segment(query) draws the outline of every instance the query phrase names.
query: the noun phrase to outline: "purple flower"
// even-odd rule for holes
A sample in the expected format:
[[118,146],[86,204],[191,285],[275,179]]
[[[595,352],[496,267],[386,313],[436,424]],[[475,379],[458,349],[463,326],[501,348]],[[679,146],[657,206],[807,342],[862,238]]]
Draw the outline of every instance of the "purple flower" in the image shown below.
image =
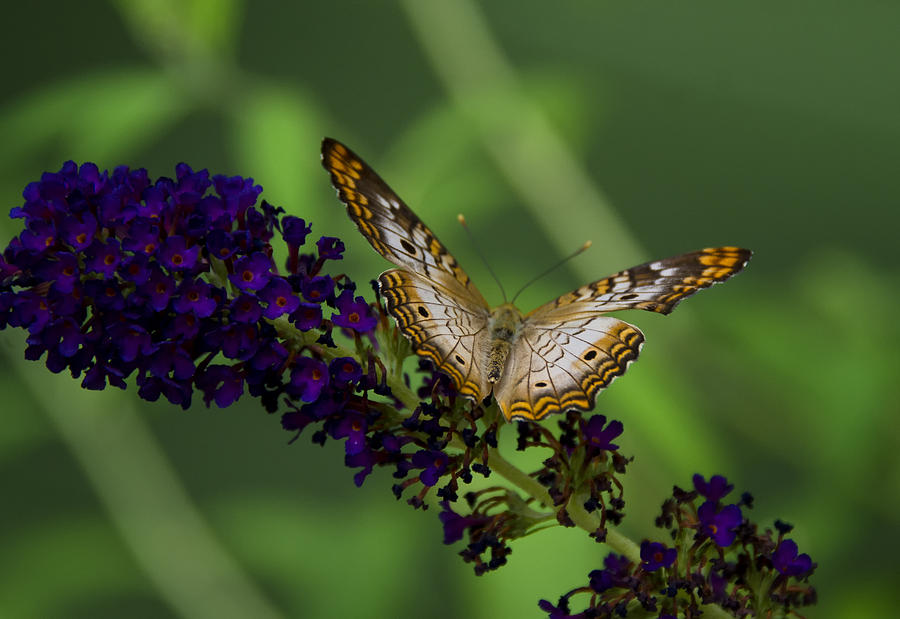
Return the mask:
[[161,311],[168,307],[169,302],[175,291],[175,281],[164,273],[159,267],[153,266],[150,271],[150,274],[145,284],[139,287],[139,291],[147,298],[151,309],[157,311]]
[[700,495],[711,501],[717,501],[721,499],[729,493],[733,489],[733,485],[729,484],[724,476],[720,475],[715,475],[710,478],[709,482],[706,482],[705,478],[699,474],[694,474],[693,479],[694,487]]
[[602,593],[610,588],[627,586],[627,582],[630,577],[631,567],[631,562],[623,556],[611,552],[604,560],[604,569],[600,570],[594,570],[589,573],[589,584],[592,590],[598,593]]
[[211,316],[217,307],[217,302],[212,293],[213,289],[210,285],[200,279],[194,280],[187,279],[182,282],[178,290],[180,296],[173,302],[173,308],[180,313],[185,313],[190,312],[199,318],[205,318]]
[[41,265],[36,269],[42,279],[49,281],[54,282],[54,288],[61,293],[68,294],[72,292],[75,286],[80,280],[81,273],[78,264],[78,260],[76,255],[68,252],[56,252],[56,261],[49,261]]
[[282,219],[282,224],[283,234],[285,242],[292,246],[298,247],[304,244],[307,236],[311,231],[311,226],[307,225],[303,219],[293,216],[287,216]]
[[467,529],[477,529],[492,521],[490,517],[482,515],[475,515],[463,516],[458,514],[452,510],[448,501],[443,501],[440,503],[442,510],[438,517],[443,525],[444,533],[443,543],[448,545],[460,540]]
[[592,416],[590,420],[585,424],[583,424],[582,436],[585,443],[588,447],[589,451],[594,452],[602,450],[613,450],[618,449],[618,446],[610,441],[623,433],[623,424],[619,421],[613,420],[604,428],[606,422],[606,418],[603,414]]
[[538,604],[539,608],[548,614],[549,619],[587,619],[588,616],[585,611],[577,614],[569,614],[568,602],[568,598],[561,598],[556,607],[546,599],[541,599]]
[[255,252],[249,256],[244,256],[236,261],[234,267],[234,272],[229,277],[232,283],[241,290],[258,290],[263,288],[268,282],[271,276],[272,260],[264,254],[259,252]]
[[332,322],[337,326],[354,330],[359,333],[364,333],[374,329],[377,324],[377,319],[373,314],[370,306],[366,302],[363,297],[359,296],[354,299],[352,291],[348,289],[343,291],[337,299],[335,304],[340,314],[332,316]]
[[[207,405],[229,406],[247,389],[273,412],[283,395],[306,402],[299,412],[329,424],[328,429],[346,435],[348,453],[362,464],[361,480],[385,452],[365,452],[367,418],[344,414],[363,373],[353,358],[336,360],[330,369],[318,356],[331,339],[332,324],[323,321],[321,300],[334,304],[336,322],[361,332],[373,328],[378,321],[362,297],[353,298],[354,283],[342,276],[341,286],[349,291],[338,304],[334,298],[335,280],[319,272],[327,258],[339,259],[344,247],[338,239],[325,239],[319,244],[320,256],[298,253],[311,229],[305,221],[290,216],[278,221],[284,210],[266,203],[256,204],[261,189],[250,178],[214,176],[179,163],[175,177],[151,181],[146,170],[123,167],[102,174],[94,164],[77,165],[71,161],[24,188],[24,203],[10,211],[13,217],[23,219],[23,228],[0,256],[0,326],[28,328],[26,359],[44,358],[51,372],[67,370],[87,388],[125,387],[130,377],[142,399],[155,400],[161,395],[180,406],[189,406],[195,388],[200,390]],[[271,238],[282,229],[290,252],[285,276],[276,275]],[[292,334],[270,320],[286,315],[301,331],[320,330],[299,347]],[[395,464],[406,457],[398,449],[384,460]],[[305,282],[307,295],[318,302],[301,304],[300,291]],[[227,272],[231,288],[218,287]],[[210,365],[210,361],[223,359],[230,365]],[[214,184],[217,195],[204,195]]]
[[351,357],[340,357],[332,360],[329,365],[329,368],[335,385],[345,387],[358,381],[362,375],[362,371],[360,365]]
[[204,400],[208,406],[211,400],[215,400],[216,404],[221,408],[225,408],[237,400],[243,392],[243,380],[240,374],[232,367],[223,365],[209,365],[202,374],[197,374],[197,384],[204,392]]
[[197,261],[200,250],[199,246],[188,247],[187,240],[182,236],[170,236],[159,250],[158,255],[161,263],[174,271],[182,271],[192,269]]
[[118,275],[124,280],[132,282],[136,285],[139,286],[147,282],[151,274],[150,265],[150,259],[145,255],[141,253],[137,253],[128,256],[121,262],[117,271]]
[[342,254],[345,250],[344,243],[338,239],[339,238],[323,236],[316,243],[319,253],[320,259],[327,260],[339,260],[343,258]]
[[82,251],[88,247],[94,239],[97,229],[97,219],[90,213],[85,213],[80,217],[70,215],[63,218],[60,227],[60,233],[64,242],[68,244],[74,251]]
[[435,485],[440,477],[448,470],[449,458],[444,452],[437,450],[418,450],[412,457],[407,469],[423,469],[419,476],[419,478],[423,485],[431,487]]
[[295,311],[291,315],[291,320],[297,328],[303,331],[308,331],[319,327],[322,322],[322,307],[318,304],[300,303]]
[[105,243],[98,240],[94,241],[85,251],[86,260],[85,265],[85,271],[99,273],[108,278],[112,277],[122,257],[119,248],[119,242],[115,239],[108,239]]
[[808,554],[798,554],[798,546],[792,539],[783,539],[773,553],[771,559],[773,565],[778,572],[787,576],[802,576],[809,572],[815,565]]
[[[123,240],[123,249],[134,252],[139,255],[152,256],[156,254],[160,241],[160,233],[158,225],[151,220],[144,218],[133,220],[127,231],[128,236]],[[177,242],[183,246],[184,240],[182,237],[173,237],[181,240]],[[180,261],[182,259],[170,256]]]
[[230,306],[231,311],[230,316],[232,320],[243,323],[254,323],[258,321],[263,313],[257,297],[243,293],[233,300]]
[[668,548],[661,543],[644,540],[641,545],[640,554],[642,561],[641,566],[645,571],[650,572],[655,571],[661,568],[666,568],[672,565],[677,557],[677,550],[673,548]]
[[301,285],[301,290],[305,299],[311,302],[320,303],[330,298],[333,293],[335,285],[334,281],[331,277],[327,276],[316,276],[304,281]]
[[716,544],[721,547],[727,547],[732,544],[736,536],[734,529],[742,523],[742,515],[740,509],[737,505],[728,505],[719,510],[717,501],[707,500],[698,509],[698,516],[700,523],[700,533],[713,539]]
[[351,413],[342,418],[339,423],[334,426],[332,433],[333,438],[338,439],[346,437],[345,449],[346,455],[351,456],[358,454],[364,450],[366,445],[365,437],[368,430],[368,425],[364,416],[357,413]]
[[293,291],[289,283],[283,277],[272,277],[269,282],[259,293],[259,298],[267,304],[263,313],[267,319],[274,319],[285,314],[289,314],[295,310],[300,303],[300,299]]
[[290,381],[288,385],[288,391],[306,402],[312,402],[316,400],[328,382],[329,375],[327,366],[320,360],[309,357],[299,357],[291,372]]
[[25,248],[35,252],[43,252],[52,248],[56,243],[56,228],[52,223],[44,221],[36,221],[28,226],[28,227],[20,236],[22,244]]

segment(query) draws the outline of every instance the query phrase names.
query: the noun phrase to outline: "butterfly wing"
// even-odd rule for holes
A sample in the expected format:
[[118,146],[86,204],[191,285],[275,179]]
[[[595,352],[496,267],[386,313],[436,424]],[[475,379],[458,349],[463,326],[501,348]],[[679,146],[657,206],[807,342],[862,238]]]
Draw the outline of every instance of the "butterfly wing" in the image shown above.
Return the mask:
[[734,247],[705,248],[704,249],[644,264],[621,271],[609,277],[583,286],[536,310],[532,314],[546,313],[550,308],[573,304],[586,304],[581,308],[607,312],[628,309],[641,309],[666,314],[670,313],[678,303],[699,290],[728,279],[743,269],[753,254],[750,250]]
[[387,310],[396,320],[400,329],[408,339],[417,354],[431,360],[435,366],[450,377],[460,394],[470,397],[476,401],[481,401],[491,392],[483,362],[487,358],[489,313],[486,307],[460,296],[460,291],[446,288],[437,282],[410,271],[392,269],[382,274],[379,278],[381,292],[387,302]]
[[642,333],[634,326],[604,314],[615,310],[640,309],[667,314],[683,299],[702,289],[726,280],[741,270],[750,258],[751,251],[734,247],[710,248],[640,265],[581,287],[531,312],[525,319],[520,336],[515,343],[503,376],[494,393],[507,419],[540,419],[549,414],[570,409],[591,410],[597,393],[622,374],[637,357],[644,340]]
[[587,411],[593,409],[595,395],[624,372],[637,357],[645,338],[638,328],[615,318],[602,315],[595,311],[566,313],[558,311],[532,319],[527,319],[509,357],[502,377],[493,392],[507,420],[520,419],[538,420],[550,414],[572,409]]
[[322,162],[349,214],[362,234],[379,254],[401,268],[387,271],[379,277],[380,289],[388,304],[388,311],[397,321],[400,329],[410,341],[416,353],[431,360],[452,379],[458,391],[475,399],[482,399],[489,393],[478,353],[487,346],[488,305],[468,276],[433,233],[379,176],[376,172],[346,146],[327,137],[322,143]]

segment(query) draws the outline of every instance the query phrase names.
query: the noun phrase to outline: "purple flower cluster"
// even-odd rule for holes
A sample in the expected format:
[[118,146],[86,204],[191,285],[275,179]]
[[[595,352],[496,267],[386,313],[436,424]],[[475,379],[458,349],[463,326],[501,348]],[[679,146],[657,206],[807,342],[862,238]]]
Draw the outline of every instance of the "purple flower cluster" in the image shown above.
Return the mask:
[[[354,294],[355,284],[346,278],[320,274],[325,262],[342,258],[343,245],[337,239],[322,237],[316,254],[299,253],[311,229],[300,217],[279,217],[283,210],[257,200],[262,190],[251,178],[214,176],[179,163],[174,178],[150,179],[145,169],[116,168],[111,174],[90,163],[79,166],[70,161],[57,173],[46,173],[23,190],[24,204],[11,210],[11,217],[24,219],[24,231],[7,246],[0,259],[0,329],[8,326],[28,329],[26,358],[36,360],[46,355],[46,365],[52,372],[68,371],[88,389],[103,389],[108,384],[123,388],[132,376],[143,399],[156,400],[161,396],[187,409],[197,388],[207,405],[230,406],[245,390],[262,399],[269,410],[275,409],[280,393],[309,402],[325,396],[329,383],[342,392],[353,387],[361,372],[341,366],[334,371],[321,367],[333,324],[358,335],[370,334],[378,320],[368,303]],[[272,240],[279,231],[289,252],[285,273],[279,273],[274,261]],[[330,320],[324,319],[324,305],[334,308]]]
[[[634,609],[660,617],[698,616],[705,604],[714,604],[738,616],[768,616],[777,610],[780,614],[816,602],[815,590],[804,582],[813,572],[815,565],[807,554],[799,554],[795,541],[783,538],[792,527],[776,521],[777,540],[770,529],[759,534],[757,526],[746,519],[740,509],[752,507],[752,497],[745,493],[738,503],[725,505],[721,502],[734,489],[722,475],[714,475],[708,480],[699,474],[693,477],[694,490],[688,491],[675,487],[672,498],[665,501],[657,525],[670,531],[674,547],[646,539],[640,546],[640,562],[613,553],[606,557],[603,568],[590,572],[588,586],[574,589],[563,595],[556,604],[542,599],[540,606],[551,618],[624,616]],[[570,601],[576,594],[591,594],[587,608],[579,614],[569,614]],[[698,508],[695,504],[699,498],[703,500]]]
[[618,477],[624,474],[629,460],[618,451],[618,445],[611,442],[623,433],[623,424],[617,420],[608,421],[604,415],[598,414],[586,419],[575,412],[570,412],[558,422],[559,436],[539,424],[523,423],[518,424],[518,451],[537,446],[551,449],[554,454],[543,462],[543,467],[535,475],[538,481],[546,487],[555,505],[560,506],[557,516],[562,525],[573,526],[565,508],[574,494],[586,495],[583,507],[589,512],[599,511],[601,520],[599,529],[592,535],[599,541],[604,541],[606,523],[618,524],[624,515],[623,487]]

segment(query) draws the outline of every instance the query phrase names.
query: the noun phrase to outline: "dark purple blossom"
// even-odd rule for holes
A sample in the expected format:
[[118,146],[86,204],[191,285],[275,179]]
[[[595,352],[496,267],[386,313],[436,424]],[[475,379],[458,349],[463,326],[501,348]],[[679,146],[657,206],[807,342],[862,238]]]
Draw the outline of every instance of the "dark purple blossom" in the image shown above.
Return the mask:
[[94,239],[97,229],[97,220],[91,213],[87,212],[80,216],[72,215],[65,216],[62,220],[60,226],[60,233],[63,241],[72,248],[73,251],[82,251],[88,247]]
[[366,446],[366,436],[368,429],[368,424],[365,417],[358,413],[351,413],[344,416],[333,428],[332,437],[338,439],[346,437],[345,448],[346,455],[351,456],[358,454],[364,450]]
[[442,510],[438,517],[443,525],[444,535],[443,543],[448,545],[461,540],[466,530],[472,530],[480,528],[493,520],[489,516],[472,514],[468,516],[463,516],[454,512],[450,505],[449,501],[444,500],[440,503]]
[[449,458],[447,454],[438,450],[418,450],[412,457],[406,469],[422,469],[419,478],[423,485],[428,486],[434,486],[438,480],[447,470],[449,463]]
[[700,495],[711,501],[718,501],[732,491],[733,485],[729,484],[724,476],[720,475],[713,475],[708,483],[703,476],[696,473],[693,477],[693,483],[695,488]]
[[231,311],[230,316],[232,320],[243,323],[256,323],[264,313],[257,297],[244,293],[235,298],[230,305]]
[[192,269],[197,261],[199,255],[200,247],[195,245],[189,248],[187,239],[182,236],[169,236],[160,249],[158,256],[161,263],[174,271],[183,271]]
[[304,297],[308,302],[320,303],[330,298],[334,292],[335,284],[333,279],[329,276],[316,276],[304,281],[301,286],[301,290]]
[[76,255],[68,252],[56,252],[56,261],[48,261],[43,264],[38,266],[36,270],[40,277],[46,281],[52,282],[56,291],[61,293],[68,294],[72,292],[76,285],[80,280],[81,273]]
[[606,450],[610,451],[618,449],[618,445],[610,442],[623,433],[623,424],[619,421],[615,420],[611,421],[606,426],[606,418],[603,414],[592,416],[583,426],[582,436],[585,443],[591,452],[598,452],[602,450]]
[[343,243],[340,239],[333,237],[323,236],[316,243],[319,253],[320,259],[327,260],[339,260],[343,258],[343,252],[345,251],[345,247]]
[[549,619],[589,619],[587,613],[583,612],[575,614],[569,614],[568,601],[565,597],[555,605],[545,599],[541,599],[538,604],[539,608],[548,614]]
[[362,370],[358,362],[351,357],[340,357],[332,360],[329,365],[329,368],[335,385],[345,387],[359,380],[362,375]]
[[150,270],[149,276],[143,285],[138,289],[147,300],[152,310],[159,311],[165,310],[175,292],[176,282],[168,276],[158,267],[154,265]]
[[115,239],[109,239],[105,242],[95,240],[85,251],[85,271],[98,273],[106,277],[112,277],[122,257],[119,247],[119,242]]
[[269,282],[259,293],[259,298],[266,303],[266,307],[263,313],[266,318],[273,319],[283,315],[292,313],[300,304],[300,299],[293,291],[289,283],[284,278],[272,278]]
[[320,360],[309,357],[300,357],[291,372],[290,381],[288,385],[288,391],[295,395],[305,402],[315,402],[328,382],[329,376],[328,367]]
[[736,535],[734,529],[742,523],[742,515],[740,509],[737,505],[728,505],[720,509],[716,501],[708,500],[698,508],[698,515],[700,526],[700,533],[713,539],[716,544],[721,547],[729,547],[733,542]]
[[803,576],[809,572],[815,565],[808,554],[798,554],[798,546],[792,539],[783,539],[773,553],[771,559],[773,565],[778,572],[787,576]]
[[242,290],[260,290],[268,283],[272,275],[271,270],[273,265],[271,259],[263,253],[257,252],[248,256],[244,256],[236,261],[234,267],[234,273],[229,276],[231,282],[238,288]]
[[631,562],[625,557],[611,552],[604,560],[604,568],[600,570],[594,570],[589,573],[589,584],[591,589],[598,593],[602,593],[610,588],[627,586],[628,579],[630,578],[631,566]]
[[322,308],[319,304],[300,303],[290,317],[295,326],[302,331],[307,331],[318,328],[321,325],[323,317],[322,312]]
[[179,287],[178,292],[179,296],[173,303],[173,308],[180,313],[192,313],[199,318],[205,318],[211,316],[217,308],[217,303],[216,299],[213,295],[213,288],[207,283],[199,279],[195,280],[188,279],[183,281]]
[[220,408],[225,408],[237,400],[243,392],[243,380],[240,374],[232,367],[223,365],[210,365],[201,373],[197,375],[197,385],[204,393],[204,400],[208,406],[213,399]]
[[646,571],[651,572],[663,568],[668,568],[674,563],[677,556],[677,550],[674,548],[667,548],[664,544],[645,540],[641,543],[640,554],[642,562],[641,567]]
[[282,219],[282,227],[285,242],[290,246],[298,247],[304,244],[307,236],[311,231],[311,226],[307,225],[303,219],[293,216],[287,216]]
[[366,301],[360,296],[353,298],[353,292],[347,289],[340,294],[335,303],[340,314],[332,316],[332,322],[337,326],[354,330],[359,333],[364,333],[374,329],[377,324],[377,319]]

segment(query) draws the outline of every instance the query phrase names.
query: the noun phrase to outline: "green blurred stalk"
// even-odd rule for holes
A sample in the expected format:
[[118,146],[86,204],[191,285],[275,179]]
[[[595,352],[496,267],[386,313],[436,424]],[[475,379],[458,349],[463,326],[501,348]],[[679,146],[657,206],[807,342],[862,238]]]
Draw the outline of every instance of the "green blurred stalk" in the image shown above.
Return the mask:
[[41,364],[19,362],[12,353],[12,344],[8,339],[2,349],[9,367],[18,374],[20,381],[53,424],[79,464],[124,542],[161,597],[179,616],[194,619],[243,619],[247,618],[276,619],[283,617],[228,551],[222,546],[188,494],[151,431],[134,409],[131,397],[112,392],[112,388],[102,392],[86,391],[67,376],[51,376]]

